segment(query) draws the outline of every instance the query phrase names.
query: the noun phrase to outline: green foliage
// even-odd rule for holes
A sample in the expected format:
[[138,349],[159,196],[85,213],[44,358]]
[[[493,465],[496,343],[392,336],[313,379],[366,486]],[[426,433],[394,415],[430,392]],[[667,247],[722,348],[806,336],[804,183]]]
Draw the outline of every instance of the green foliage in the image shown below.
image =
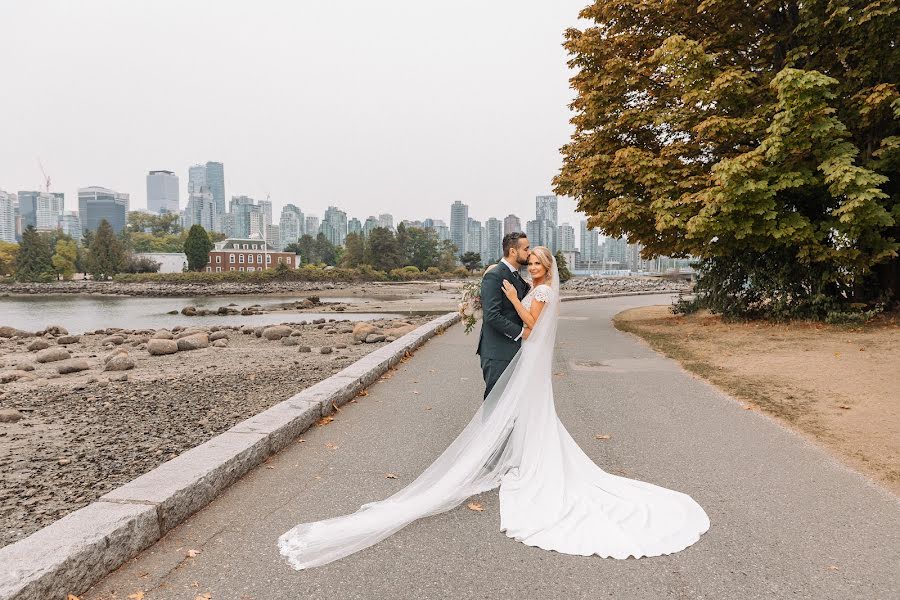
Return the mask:
[[130,232],[135,233],[144,233],[155,236],[179,235],[182,230],[179,214],[152,214],[138,211],[128,212],[128,218],[127,227]]
[[3,241],[0,241],[0,276],[6,276],[14,274],[15,270],[16,260],[19,250],[19,245]]
[[366,263],[371,265],[375,270],[389,271],[399,266],[402,261],[401,249],[392,231],[386,228],[377,227],[372,230],[367,237],[366,242],[366,252],[365,250]]
[[50,281],[55,278],[55,274],[52,262],[52,251],[48,236],[40,235],[33,226],[28,226],[22,235],[22,241],[16,257],[15,270],[15,276],[18,281],[29,282],[43,282]]
[[209,253],[214,248],[214,244],[210,239],[206,231],[201,225],[196,224],[191,226],[184,244],[184,251],[187,258],[188,269],[192,271],[201,271],[206,267],[209,261]]
[[71,280],[76,271],[76,265],[78,254],[77,244],[72,240],[67,240],[61,239],[56,242],[55,249],[55,253],[52,257],[52,264],[58,276],[60,276],[65,280]]
[[128,256],[122,270],[123,273],[157,273],[161,267],[161,263],[155,261],[147,257],[138,257],[133,254]]
[[747,2],[664,2],[597,0],[581,13],[594,24],[584,30],[568,30],[566,45],[575,73],[574,134],[563,150],[564,166],[555,180],[556,193],[574,196],[594,227],[643,245],[645,256],[702,257],[700,279],[713,278],[701,287],[711,307],[734,316],[804,314],[820,318],[855,300],[871,301],[900,291],[900,226],[900,46],[895,43],[900,17],[896,4],[878,0],[862,3],[837,0],[774,4],[758,0]]
[[301,237],[297,242],[290,244],[285,247],[285,251],[289,252],[293,252],[300,255],[301,264],[306,265],[311,265],[322,264],[335,267],[338,263],[338,249],[327,239],[323,233],[320,233],[314,238],[308,234]]
[[264,271],[246,272],[233,271],[223,272],[203,272],[118,274],[114,281],[126,283],[187,283],[210,284],[230,282],[243,283],[263,283],[279,281],[328,282],[381,281],[395,280],[404,281],[411,279],[433,279],[463,277],[469,277],[470,273],[461,268],[462,273],[419,272],[412,278],[413,272],[400,268],[394,276],[383,271],[376,271],[369,264],[353,269],[305,265],[298,269],[269,269]]
[[561,251],[557,251],[555,258],[557,262],[557,267],[560,280],[560,285],[571,279],[572,275],[568,267],[567,262]]
[[460,260],[465,268],[471,271],[478,269],[482,266],[480,253],[469,251],[460,256]]
[[125,248],[116,236],[110,224],[104,218],[100,223],[97,230],[91,238],[86,264],[87,269],[94,279],[100,280],[109,278],[120,272],[126,263],[127,255]]

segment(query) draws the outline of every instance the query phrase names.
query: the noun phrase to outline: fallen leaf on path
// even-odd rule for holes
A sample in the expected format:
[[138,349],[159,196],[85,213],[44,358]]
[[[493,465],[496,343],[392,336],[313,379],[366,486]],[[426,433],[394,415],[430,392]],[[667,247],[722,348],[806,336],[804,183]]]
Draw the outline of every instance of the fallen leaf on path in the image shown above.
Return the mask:
[[846,405],[839,405],[839,408],[845,410],[850,410],[851,408],[850,406]]
[[274,466],[266,465],[266,468],[268,469],[272,469],[276,468]]
[[414,390],[413,389],[412,393],[418,395],[419,393],[418,391]]
[[329,442],[325,444],[325,447],[333,450],[338,448],[339,447],[335,444],[331,442]]
[[830,565],[826,567],[827,569],[828,570],[835,571],[839,570],[839,567],[835,565]]
[[368,396],[369,394],[368,390],[364,389],[365,390],[361,390],[357,395],[357,396],[362,397]]
[[836,357],[840,357],[841,352],[835,352],[834,355]]
[[602,434],[604,435],[597,434],[599,435],[595,435],[595,439],[600,440],[609,440],[611,436],[607,434]]
[[305,439],[301,438],[300,437],[297,441],[300,443],[305,443],[306,441]]
[[66,600],[80,600],[80,598],[72,594],[68,594]]
[[142,591],[138,591],[134,593],[127,596],[128,600],[143,600],[144,598],[144,592]]
[[424,411],[425,410],[428,411],[432,410],[432,407],[431,406],[425,407]]
[[328,424],[334,421],[334,417],[330,416],[325,416],[320,419],[317,423],[317,425],[323,426]]
[[385,476],[386,479],[396,479],[398,478],[396,474],[392,473],[386,473]]
[[862,348],[859,348],[860,353],[861,352],[865,351],[865,348],[861,347]]
[[337,412],[341,412],[342,410],[333,402],[332,401],[332,405],[335,411]]
[[467,504],[467,508],[470,510],[477,512],[483,512],[484,510],[483,506],[480,503],[476,502],[471,502]]
[[200,551],[195,549],[191,549],[187,551],[187,557],[192,558],[194,558],[202,552]]

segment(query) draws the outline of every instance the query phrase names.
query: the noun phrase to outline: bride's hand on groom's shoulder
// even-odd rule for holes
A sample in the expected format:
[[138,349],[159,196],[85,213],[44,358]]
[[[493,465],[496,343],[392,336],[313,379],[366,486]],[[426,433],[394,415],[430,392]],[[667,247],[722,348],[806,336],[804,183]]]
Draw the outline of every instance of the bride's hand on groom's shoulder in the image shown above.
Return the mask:
[[517,291],[515,287],[507,280],[502,280],[502,290],[505,295],[511,302],[515,302],[518,298]]

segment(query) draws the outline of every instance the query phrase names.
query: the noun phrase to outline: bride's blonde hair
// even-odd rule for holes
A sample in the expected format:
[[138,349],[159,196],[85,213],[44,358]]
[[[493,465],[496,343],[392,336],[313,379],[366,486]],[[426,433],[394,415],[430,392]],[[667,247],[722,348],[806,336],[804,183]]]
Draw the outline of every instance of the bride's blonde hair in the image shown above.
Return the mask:
[[544,278],[544,283],[549,284],[552,279],[552,274],[553,254],[547,247],[541,246],[537,246],[531,250],[531,254],[536,256],[540,262],[545,268],[546,272]]

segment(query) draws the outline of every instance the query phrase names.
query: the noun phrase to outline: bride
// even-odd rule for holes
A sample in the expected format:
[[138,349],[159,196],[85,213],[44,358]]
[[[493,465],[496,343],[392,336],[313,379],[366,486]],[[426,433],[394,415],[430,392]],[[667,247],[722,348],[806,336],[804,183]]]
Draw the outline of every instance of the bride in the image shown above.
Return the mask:
[[503,290],[532,332],[464,430],[416,480],[385,500],[365,504],[355,513],[321,521],[297,525],[278,539],[280,552],[296,570],[323,565],[380,542],[413,521],[450,510],[471,496],[499,487],[501,531],[524,544],[567,554],[621,559],[657,556],[677,552],[693,544],[710,526],[706,513],[689,495],[604,472],[582,451],[556,416],[551,370],[560,304],[558,271],[553,255],[546,247],[535,247],[528,259],[528,271],[532,278],[532,290],[519,302],[514,290]]

